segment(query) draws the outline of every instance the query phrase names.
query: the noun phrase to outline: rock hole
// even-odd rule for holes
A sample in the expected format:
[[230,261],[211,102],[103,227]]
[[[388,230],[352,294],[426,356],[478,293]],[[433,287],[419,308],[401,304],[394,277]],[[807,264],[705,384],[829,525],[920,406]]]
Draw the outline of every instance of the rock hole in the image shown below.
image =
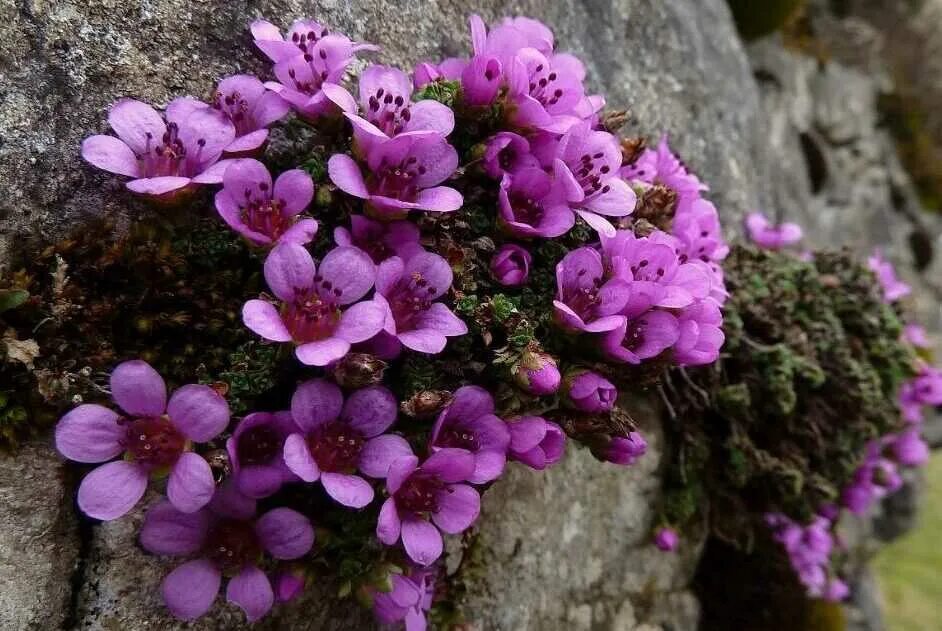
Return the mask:
[[828,170],[826,158],[817,141],[808,132],[802,132],[799,137],[800,142],[812,191],[812,193],[817,194],[823,189],[828,177]]

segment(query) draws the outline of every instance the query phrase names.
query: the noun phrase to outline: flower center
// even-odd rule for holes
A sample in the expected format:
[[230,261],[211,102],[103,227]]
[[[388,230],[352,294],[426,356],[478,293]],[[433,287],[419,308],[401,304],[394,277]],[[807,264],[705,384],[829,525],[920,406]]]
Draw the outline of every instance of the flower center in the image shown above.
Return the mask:
[[438,442],[439,446],[465,449],[472,452],[476,452],[480,446],[476,435],[468,429],[458,426],[446,429],[440,436]]
[[202,159],[202,150],[206,143],[205,138],[200,138],[196,141],[197,149],[195,153],[190,154],[183,142],[179,137],[179,126],[173,122],[169,122],[159,144],[156,144],[155,140],[150,132],[146,132],[146,142],[144,152],[136,157],[141,167],[143,177],[168,176],[190,176],[198,172]]
[[374,189],[374,194],[404,201],[414,201],[419,188],[414,180],[428,171],[424,165],[418,165],[418,159],[413,155],[395,165],[381,164],[376,174],[377,185]]
[[600,164],[604,156],[604,152],[598,152],[591,155],[587,153],[582,155],[579,163],[574,166],[570,165],[572,171],[577,181],[582,188],[585,195],[589,197],[596,194],[607,194],[611,188],[607,185],[603,185],[602,179],[607,177],[611,169],[607,164]]
[[339,288],[333,287],[332,283],[317,276],[314,281],[320,283],[322,292],[312,292],[298,295],[293,302],[284,304],[282,317],[295,342],[304,343],[322,340],[331,337],[341,318],[341,312],[339,306],[333,301],[322,297],[332,294],[339,298],[342,292]]
[[[604,283],[601,277],[596,277],[591,280],[591,285],[569,288],[565,293],[563,301],[585,321],[593,318],[597,307],[600,303],[599,290]],[[576,274],[581,278],[587,274],[587,270],[581,268]]]
[[545,68],[543,64],[538,64],[530,75],[529,90],[530,96],[539,101],[544,107],[556,105],[565,92],[559,87],[557,83],[558,76],[556,72],[550,72],[544,75]]
[[261,553],[261,547],[251,523],[242,521],[230,520],[225,520],[214,525],[207,536],[202,553],[226,574],[234,574],[247,564],[256,561]]
[[261,425],[252,428],[241,434],[237,443],[237,451],[239,462],[243,465],[266,465],[282,453],[282,441],[278,433],[268,425]]
[[413,513],[436,512],[438,508],[437,496],[444,488],[444,484],[436,478],[420,474],[414,474],[405,481],[395,495],[396,504],[399,509]]
[[532,226],[536,226],[541,222],[543,215],[543,208],[537,201],[526,195],[519,193],[512,193],[510,201],[515,221]]
[[400,279],[389,300],[390,308],[393,314],[399,332],[411,330],[417,317],[429,308],[433,296],[437,295],[438,289],[430,284],[419,272],[414,272],[411,276]]
[[[285,204],[283,200],[270,198],[258,199],[253,198],[251,189],[245,189],[245,205],[241,207],[241,216],[244,223],[252,230],[270,237],[275,242],[291,225],[290,218],[286,216],[284,212]],[[268,186],[262,183],[263,193]]]
[[217,91],[213,100],[213,107],[226,115],[236,128],[237,136],[241,136],[254,130],[253,122],[249,113],[249,104],[237,90],[227,95]]
[[186,444],[186,439],[176,428],[166,416],[133,419],[129,425],[127,431],[127,450],[133,457],[135,461],[149,468],[155,468],[166,467],[174,464],[183,452]]
[[657,267],[651,266],[649,259],[641,259],[637,264],[630,267],[634,280],[654,282],[659,282],[667,271],[662,267]]
[[400,95],[395,95],[385,92],[384,88],[379,88],[368,100],[367,120],[375,125],[388,135],[392,136],[402,132],[411,119],[411,112],[408,99]]
[[333,472],[352,472],[356,467],[360,453],[365,443],[365,439],[360,433],[343,423],[331,423],[309,436],[308,443],[313,457],[322,471]]

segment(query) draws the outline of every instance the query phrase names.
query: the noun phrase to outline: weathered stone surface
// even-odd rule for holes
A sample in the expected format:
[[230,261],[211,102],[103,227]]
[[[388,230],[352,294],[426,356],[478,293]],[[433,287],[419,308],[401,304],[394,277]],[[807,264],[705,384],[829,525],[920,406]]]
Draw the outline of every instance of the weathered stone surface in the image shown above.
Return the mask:
[[[409,64],[426,57],[442,57],[468,50],[467,12],[478,9],[486,19],[519,13],[541,17],[555,29],[560,47],[584,57],[593,86],[606,94],[612,107],[630,108],[635,117],[633,131],[654,136],[666,130],[687,161],[712,187],[712,195],[730,222],[756,203],[756,175],[751,153],[757,122],[757,89],[723,1],[598,0],[475,2],[473,7],[446,0],[419,3],[270,0],[251,2],[160,0],[155,2],[28,0],[0,5],[6,35],[0,42],[0,102],[0,263],[7,243],[28,230],[60,235],[90,214],[110,213],[132,218],[138,207],[117,179],[85,166],[78,157],[79,142],[87,134],[104,131],[107,106],[118,97],[131,96],[160,105],[181,94],[206,95],[219,78],[237,70],[266,74],[268,66],[254,55],[245,25],[261,15],[287,26],[294,18],[313,15],[357,38],[383,45],[383,62]],[[469,592],[468,610],[481,629],[569,629],[696,628],[697,605],[685,588],[698,553],[694,545],[679,555],[663,555],[646,544],[659,485],[656,473],[662,449],[655,420],[647,420],[653,450],[633,472],[599,464],[583,451],[574,451],[563,466],[542,476],[517,469],[487,495],[480,533],[491,562]],[[74,623],[80,629],[173,628],[225,629],[240,626],[243,617],[226,606],[194,626],[171,622],[158,604],[157,584],[167,565],[142,554],[134,545],[139,512],[119,522],[95,527],[88,543]],[[369,629],[368,617],[355,607],[327,605],[327,587],[281,609],[259,628]],[[49,584],[68,595],[67,573],[41,570],[29,588]],[[56,540],[67,560],[76,551],[74,530]],[[62,486],[47,493],[58,509],[71,508]],[[33,467],[36,457],[25,452],[22,467]],[[12,574],[0,572],[4,586]]]
[[22,447],[16,458],[0,456],[0,628],[21,631],[61,628],[66,622],[70,612],[71,580],[79,555],[79,539],[70,486],[64,482],[67,474],[60,458],[46,444],[30,444]]

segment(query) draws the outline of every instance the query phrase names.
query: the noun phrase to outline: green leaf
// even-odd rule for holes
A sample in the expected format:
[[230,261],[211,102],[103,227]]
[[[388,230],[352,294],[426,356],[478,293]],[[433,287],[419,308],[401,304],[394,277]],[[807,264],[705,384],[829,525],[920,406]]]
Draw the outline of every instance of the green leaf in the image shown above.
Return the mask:
[[0,290],[0,313],[20,307],[26,302],[29,297],[29,292],[21,289],[10,289],[6,290]]

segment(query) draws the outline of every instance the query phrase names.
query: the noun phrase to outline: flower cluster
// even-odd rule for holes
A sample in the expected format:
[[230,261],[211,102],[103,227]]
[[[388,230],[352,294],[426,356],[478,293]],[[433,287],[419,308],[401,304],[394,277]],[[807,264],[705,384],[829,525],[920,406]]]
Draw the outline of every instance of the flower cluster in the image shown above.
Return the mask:
[[868,259],[868,265],[870,269],[876,276],[883,293],[884,301],[889,304],[894,303],[911,293],[912,287],[906,283],[900,280],[891,262],[884,259],[883,254],[878,248]]
[[840,601],[847,597],[849,590],[845,582],[836,576],[829,575],[830,559],[836,544],[835,538],[832,532],[833,520],[826,515],[820,514],[805,527],[780,514],[768,514],[765,519],[772,531],[774,539],[782,545],[799,580],[806,589],[809,596],[835,602]]
[[[465,532],[479,517],[482,493],[513,461],[540,471],[563,459],[568,436],[580,441],[601,461],[629,467],[646,453],[647,443],[631,421],[615,420],[623,364],[649,362],[654,369],[712,363],[723,344],[721,307],[726,297],[720,263],[727,253],[715,207],[700,195],[706,188],[662,141],[656,149],[631,151],[605,124],[602,96],[586,94],[584,66],[575,56],[557,51],[549,28],[532,18],[508,18],[491,27],[471,16],[471,57],[418,64],[411,75],[395,67],[369,63],[353,82],[347,73],[358,54],[376,50],[312,20],[297,20],[285,33],[263,19],[250,25],[255,45],[272,62],[273,81],[242,74],[223,79],[210,99],[176,98],[163,114],[136,100],[115,103],[108,120],[118,137],[94,136],[83,144],[83,157],[95,166],[133,178],[127,188],[161,202],[177,201],[197,184],[221,184],[213,199],[218,216],[263,262],[264,294],[240,303],[244,327],[280,350],[270,375],[276,385],[246,408],[258,410],[232,420],[221,386],[184,385],[169,398],[158,371],[142,361],[127,361],[113,370],[110,393],[121,413],[96,404],[83,404],[61,418],[55,436],[60,453],[76,462],[107,463],[85,476],[78,504],[88,516],[106,521],[124,516],[141,500],[150,481],[166,480],[164,499],[149,508],[139,538],[146,551],[189,558],[165,577],[161,592],[172,614],[188,621],[210,610],[226,578],[226,597],[254,620],[304,590],[303,557],[347,550],[359,557],[342,567],[366,568],[348,581],[382,622],[404,621],[409,629],[422,629],[435,594],[445,536]],[[520,335],[492,350],[489,326],[498,316],[475,309],[465,291],[493,287],[542,299],[543,314],[521,315],[522,296],[503,297],[502,320],[519,324]],[[314,153],[269,159],[269,126],[286,117],[316,139]],[[346,548],[330,543],[364,533],[333,532],[344,522],[368,523],[373,535]],[[561,351],[583,334],[589,343],[572,358]],[[314,527],[334,539],[315,549]],[[671,530],[658,545],[673,549],[678,537]],[[483,205],[487,230],[471,216]],[[469,336],[479,333],[488,341],[478,349]],[[272,163],[301,166],[272,173]],[[540,250],[552,238],[563,249]],[[317,219],[305,213],[316,199]]]

